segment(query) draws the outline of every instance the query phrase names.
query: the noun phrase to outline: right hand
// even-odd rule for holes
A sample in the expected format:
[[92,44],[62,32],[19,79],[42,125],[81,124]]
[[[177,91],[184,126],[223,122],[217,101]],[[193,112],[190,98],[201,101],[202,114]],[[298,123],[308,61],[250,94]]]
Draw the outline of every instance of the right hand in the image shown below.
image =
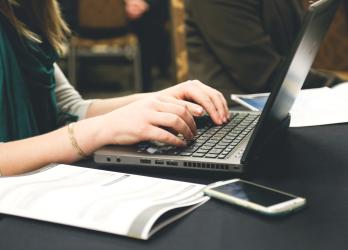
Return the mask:
[[129,19],[134,20],[141,18],[144,14],[149,8],[149,6],[147,2],[143,0],[126,0],[125,3],[125,7],[126,13]]
[[182,134],[186,140],[191,140],[196,133],[196,126],[192,115],[187,106],[187,102],[170,97],[158,95],[154,95],[149,98],[139,100],[102,116],[104,120],[103,125],[105,134],[104,137],[108,138],[105,144],[114,144],[121,145],[134,144],[143,141],[157,141],[178,146],[185,146],[185,141],[178,138],[175,134]]

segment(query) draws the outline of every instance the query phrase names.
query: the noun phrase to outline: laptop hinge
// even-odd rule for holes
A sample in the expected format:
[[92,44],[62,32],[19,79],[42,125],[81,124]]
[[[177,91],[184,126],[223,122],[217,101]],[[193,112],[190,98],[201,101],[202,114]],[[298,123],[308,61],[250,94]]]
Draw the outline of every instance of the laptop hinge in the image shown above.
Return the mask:
[[247,158],[244,154],[241,160],[241,163],[246,166],[253,165],[253,163],[257,161],[262,157],[266,156],[273,152],[280,145],[283,140],[288,128],[289,128],[291,118],[289,113],[288,116],[274,129],[264,138],[263,142],[260,143],[255,150],[251,155],[249,154]]

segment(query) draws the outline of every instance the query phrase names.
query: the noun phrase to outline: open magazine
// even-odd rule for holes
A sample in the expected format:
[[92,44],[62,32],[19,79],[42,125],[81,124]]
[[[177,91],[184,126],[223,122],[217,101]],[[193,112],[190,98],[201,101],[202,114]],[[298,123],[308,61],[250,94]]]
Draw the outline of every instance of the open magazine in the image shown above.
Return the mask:
[[0,177],[0,213],[79,227],[146,240],[161,228],[191,211],[205,202],[210,198],[204,196],[202,189],[206,186],[197,184],[114,172],[79,167],[60,164],[62,165],[52,165],[39,171],[25,175],[13,177]]

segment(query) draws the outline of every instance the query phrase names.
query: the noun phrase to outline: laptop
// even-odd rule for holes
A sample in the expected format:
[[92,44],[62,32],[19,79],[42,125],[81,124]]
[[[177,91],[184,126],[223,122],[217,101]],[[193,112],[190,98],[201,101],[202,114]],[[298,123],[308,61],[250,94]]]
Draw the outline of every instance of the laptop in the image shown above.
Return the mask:
[[95,152],[94,157],[95,162],[105,164],[115,164],[123,166],[146,166],[166,168],[198,169],[214,171],[226,171],[240,173],[244,171],[263,154],[265,149],[271,147],[289,126],[290,119],[289,112],[304,83],[322,41],[330,25],[341,0],[319,0],[310,6],[305,16],[297,39],[292,50],[282,64],[276,76],[273,80],[273,88],[262,113],[249,111],[231,111],[231,119],[227,124],[220,126],[215,126],[208,116],[204,116],[197,119],[197,135],[191,143],[185,148],[179,148],[154,142],[145,142],[129,146],[118,146],[112,145],[103,147]]

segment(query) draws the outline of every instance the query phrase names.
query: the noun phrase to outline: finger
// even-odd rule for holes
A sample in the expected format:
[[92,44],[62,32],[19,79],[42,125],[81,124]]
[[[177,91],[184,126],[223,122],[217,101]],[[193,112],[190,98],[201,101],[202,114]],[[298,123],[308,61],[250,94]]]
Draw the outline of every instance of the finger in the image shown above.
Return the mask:
[[190,113],[194,116],[202,116],[204,113],[204,108],[201,106],[197,104],[187,101],[181,101],[188,109]]
[[157,111],[162,112],[175,114],[183,119],[188,126],[189,126],[192,133],[195,134],[197,129],[194,119],[187,106],[185,102],[178,100],[174,98],[170,98],[162,97],[162,102],[156,104],[158,105],[156,109]]
[[141,3],[141,7],[143,12],[147,11],[149,7],[149,6],[145,1]]
[[206,111],[215,123],[219,125],[223,124],[224,121],[214,103],[213,103],[211,98],[209,98],[206,94],[204,99],[202,99],[203,103],[202,105],[203,105]]
[[186,146],[186,143],[182,140],[180,139],[176,136],[169,132],[164,129],[155,126],[151,126],[147,132],[146,135],[145,140],[156,141],[167,144],[169,144],[181,147]]
[[213,102],[217,109],[220,115],[223,122],[227,122],[228,116],[228,111],[224,102],[224,98],[221,93],[215,90],[215,91],[211,93],[212,102]]
[[208,113],[212,119],[215,123],[221,125],[223,122],[222,118],[220,114],[212,100],[206,92],[202,88],[201,84],[197,84],[192,81],[194,87],[195,86],[196,87],[194,91],[186,91],[185,95],[186,99],[190,99],[201,105]]
[[227,101],[224,96],[224,95],[220,93],[221,94],[221,98],[224,105],[226,117],[228,119],[230,119],[230,114],[228,105]]
[[187,124],[181,117],[177,115],[172,113],[156,112],[155,112],[152,117],[151,121],[150,121],[152,125],[170,128],[183,135],[185,139],[191,140],[192,139],[194,135],[191,130],[189,126]]
[[226,122],[228,118],[228,110],[227,103],[223,95],[218,91],[208,86],[201,83],[199,85],[203,90],[209,97],[212,101],[216,108],[219,113],[220,117],[222,121]]
[[224,108],[224,112],[225,118],[229,119],[229,109],[227,101],[222,93],[216,90],[214,91],[217,91],[219,97],[222,103]]
[[159,96],[160,100],[170,102],[172,102],[182,106],[186,106],[191,114],[195,116],[199,116],[203,115],[204,111],[203,107],[195,103],[183,100],[178,99],[174,97],[168,96]]

